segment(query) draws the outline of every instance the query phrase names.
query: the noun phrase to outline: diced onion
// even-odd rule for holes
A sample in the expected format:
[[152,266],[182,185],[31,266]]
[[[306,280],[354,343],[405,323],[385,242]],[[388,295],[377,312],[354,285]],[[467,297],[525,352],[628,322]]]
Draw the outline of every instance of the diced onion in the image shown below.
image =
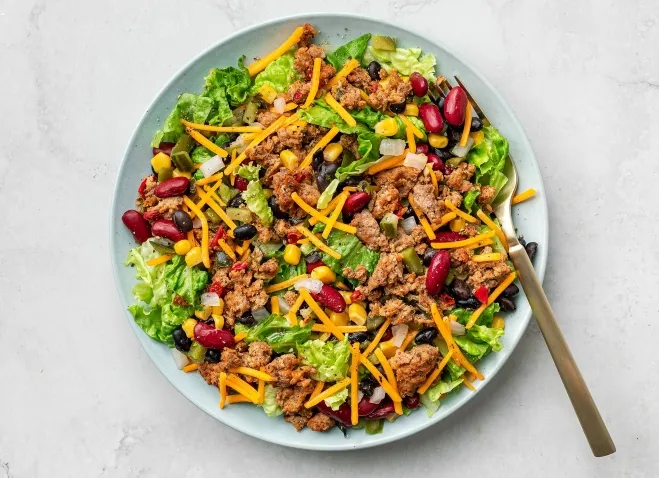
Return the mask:
[[279,302],[279,307],[280,313],[281,315],[286,314],[291,310],[291,306],[288,303],[283,296],[278,296]]
[[270,314],[265,308],[261,307],[252,311],[252,315],[257,322],[260,322],[269,316]]
[[427,162],[427,156],[424,154],[417,154],[408,152],[405,157],[403,164],[404,166],[411,167],[421,170],[423,170]]
[[392,327],[392,333],[393,335],[392,342],[396,347],[400,347],[404,341],[409,329],[408,325],[404,324],[399,324],[401,325],[396,325]]
[[369,397],[369,401],[373,404],[378,404],[384,399],[386,395],[384,388],[380,386],[376,388],[375,388],[373,393],[371,397]]
[[238,138],[229,145],[229,149],[236,149],[236,153],[241,153],[245,150],[248,145],[248,141],[245,139],[244,134],[240,134]]
[[323,285],[323,282],[317,279],[306,278],[301,280],[297,281],[294,285],[295,290],[299,290],[303,288],[307,289],[311,293],[320,293]]
[[274,109],[276,113],[281,114],[285,113],[286,102],[284,98],[282,97],[278,97],[274,100],[273,105]]
[[380,154],[384,155],[395,156],[401,155],[405,149],[405,141],[401,139],[392,139],[386,138],[381,141],[379,149]]
[[189,362],[189,360],[187,356],[178,350],[174,348],[171,349],[172,356],[176,365],[179,370],[183,369]]
[[198,229],[202,227],[201,219],[199,217],[195,216],[192,223],[193,227],[193,229]]
[[201,305],[206,306],[219,306],[220,304],[220,298],[218,294],[214,292],[206,292],[201,295],[200,301]]
[[459,143],[455,145],[451,152],[455,157],[461,157],[459,158],[465,157],[473,145],[474,141],[472,137],[469,137],[467,142],[465,146],[460,146],[460,144]]
[[404,230],[409,235],[412,231],[417,225],[417,223],[415,217],[411,216],[401,221],[401,225]]
[[452,335],[458,336],[463,335],[465,335],[466,330],[464,325],[463,325],[456,321],[450,321],[450,327]]
[[363,400],[364,395],[362,391],[360,389],[358,392],[358,402],[361,402],[362,398]]
[[206,161],[201,165],[199,169],[201,170],[205,177],[211,176],[221,170],[225,165],[223,161],[219,156],[216,155]]

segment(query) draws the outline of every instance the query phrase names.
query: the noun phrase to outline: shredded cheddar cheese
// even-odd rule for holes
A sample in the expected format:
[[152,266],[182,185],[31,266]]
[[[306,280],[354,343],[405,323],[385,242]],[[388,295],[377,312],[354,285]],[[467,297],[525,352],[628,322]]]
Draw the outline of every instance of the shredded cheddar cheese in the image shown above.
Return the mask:
[[520,203],[535,196],[536,192],[535,188],[530,188],[525,191],[514,196],[513,197],[511,201],[511,205],[515,205]]
[[367,174],[374,175],[382,171],[389,169],[400,166],[403,162],[408,150],[405,150],[401,155],[392,157],[385,160],[372,166],[367,170]]
[[467,101],[463,130],[459,145],[463,147],[466,146],[470,131],[472,119],[472,109],[471,105],[469,101]]
[[342,192],[339,196],[339,201],[338,201],[334,211],[330,217],[328,222],[321,236],[326,239],[328,238],[331,231],[337,221],[338,217],[341,213],[345,203],[348,197],[348,192]]
[[210,195],[212,191],[207,189],[201,188],[197,188],[197,194],[204,200],[205,200],[209,207],[214,210],[223,221],[229,228],[232,232],[237,226],[233,221],[217,203],[212,199]]
[[472,391],[475,391],[475,388],[473,384],[467,378],[464,374],[462,376],[464,385]]
[[413,210],[417,216],[427,236],[431,240],[435,240],[436,236],[427,219],[422,212],[416,203],[413,197],[412,192],[408,196],[408,200]]
[[[336,326],[337,329],[342,332],[347,333],[362,332],[366,332],[367,330],[366,326],[354,325],[347,326]],[[317,324],[312,325],[312,331],[324,333],[330,331],[325,325]]]
[[279,315],[280,308],[279,307],[279,297],[275,296],[271,296],[271,313],[274,314]]
[[471,260],[475,262],[486,262],[497,261],[501,260],[502,256],[501,253],[484,253],[486,254],[482,254],[471,256]]
[[180,119],[181,123],[188,128],[195,130],[202,131],[216,132],[237,133],[250,133],[259,132],[264,129],[260,126],[239,126],[235,127],[215,126],[190,122],[183,119]]
[[257,404],[259,400],[258,395],[258,391],[256,390],[249,384],[236,375],[231,373],[227,376],[226,383],[227,387],[231,388],[237,392],[249,398],[252,403]]
[[437,224],[433,225],[432,229],[435,231],[441,227],[447,224],[458,216],[455,212],[449,212],[445,214],[440,218],[440,222]]
[[233,250],[223,239],[218,239],[217,243],[221,248],[234,262],[237,260],[237,256]]
[[330,107],[351,127],[355,127],[357,123],[356,121],[350,114],[330,93],[325,94],[325,100]]
[[477,309],[473,313],[470,318],[465,327],[468,329],[472,327],[476,322],[479,317],[486,308],[493,303],[498,297],[516,278],[517,274],[513,270],[494,290],[491,294],[489,294],[487,302],[483,304]]
[[[433,186],[433,191],[436,198],[439,194],[438,184],[438,180],[436,174],[433,169],[431,164],[427,163],[425,168],[429,175],[431,179],[431,182]],[[437,230],[434,227],[433,230]]]
[[333,126],[324,137],[319,140],[312,148],[300,165],[300,168],[305,168],[311,165],[313,159],[313,155],[319,150],[325,147],[340,131],[337,127]]
[[252,403],[252,401],[247,397],[241,394],[233,394],[226,397],[226,403],[228,404],[241,403],[245,402]]
[[310,241],[313,244],[319,249],[332,257],[336,259],[341,259],[341,254],[335,251],[328,246],[324,243],[310,231],[305,227],[300,225],[295,228],[306,236]]
[[306,289],[302,288],[300,291],[300,295],[304,298],[304,300],[309,306],[316,315],[327,328],[327,330],[333,334],[338,340],[344,340],[345,336],[329,318],[322,309],[317,303]]
[[186,196],[183,196],[184,203],[189,207],[191,211],[195,213],[199,218],[201,222],[202,228],[202,238],[201,243],[202,257],[202,261],[205,267],[209,269],[210,268],[209,245],[209,235],[208,222],[205,216],[197,206],[191,199]]
[[219,382],[220,395],[221,399],[219,405],[221,409],[224,408],[226,402],[227,394],[227,389],[226,385],[227,375],[224,371],[220,373]]
[[310,396],[310,399],[313,399],[322,392],[325,385],[325,382],[321,381],[317,381],[313,391]]
[[485,240],[466,246],[467,250],[472,250],[478,248],[494,244],[494,241],[491,239],[485,239]]
[[421,140],[424,136],[423,132],[416,127],[404,114],[400,114],[399,116],[405,125],[407,129],[411,130],[414,136],[415,136]]
[[268,382],[274,381],[274,378],[266,373],[249,367],[239,366],[241,367],[234,367],[229,370],[231,373],[245,375],[249,376]]
[[236,334],[234,338],[235,342],[239,342],[243,340],[247,337],[247,333],[243,332],[243,333]]
[[462,211],[455,206],[449,199],[445,200],[445,205],[454,212],[456,213],[456,215],[460,217],[466,221],[472,223],[478,223],[478,219],[477,219],[470,215]]
[[407,335],[400,347],[399,349],[404,352],[406,349],[419,332],[418,330],[410,330]]
[[228,157],[228,152],[215,144],[207,138],[197,131],[187,127],[186,132],[201,145],[217,155],[223,158]]
[[444,249],[459,248],[467,246],[478,243],[486,239],[494,237],[496,231],[489,231],[486,233],[480,234],[471,238],[459,241],[449,242],[437,242],[431,243],[432,247],[436,249]]
[[383,388],[390,397],[394,402],[398,401],[399,402],[403,400],[398,393],[373,364],[367,359],[365,354],[360,355],[360,361],[367,369]]
[[297,27],[286,41],[276,49],[247,67],[249,73],[252,77],[264,69],[273,61],[285,54],[289,50],[301,39],[304,32],[303,27]]
[[[335,209],[336,205],[340,199],[339,195],[335,196],[330,202],[327,207],[320,211],[317,211],[319,215],[325,217]],[[309,220],[309,224],[312,226],[319,222],[316,215],[312,215],[312,216]],[[349,187],[347,187],[343,190],[350,192]]]
[[246,152],[254,148],[269,136],[280,128],[280,127],[288,118],[285,116],[281,116],[250,143],[244,151],[234,160],[228,165],[224,171],[224,175],[233,174],[240,164],[245,160],[247,156]]
[[197,370],[199,366],[197,363],[191,363],[193,364],[189,364],[183,367],[183,372],[187,373],[192,372]]
[[478,210],[477,215],[490,229],[494,230],[497,236],[501,242],[505,250],[509,250],[509,246],[505,235],[499,226],[491,219],[481,210]]
[[328,92],[336,84],[338,83],[341,78],[345,77],[350,74],[353,70],[359,66],[359,61],[355,59],[350,59],[343,67],[333,78],[329,80],[325,88]]
[[146,265],[152,267],[159,265],[168,261],[176,255],[174,254],[166,254],[155,258],[151,259],[146,262]]
[[319,403],[345,388],[350,384],[351,380],[349,377],[343,380],[328,388],[314,397],[309,400],[304,404],[305,408],[311,408]]
[[391,323],[391,317],[383,323],[373,339],[371,343],[364,352],[363,356],[367,357],[373,352],[384,335],[387,329]]
[[322,59],[318,57],[314,59],[313,69],[312,71],[311,86],[305,102],[301,107],[305,109],[308,108],[315,99],[317,93],[319,88],[321,67],[322,65]]
[[206,177],[196,181],[195,183],[197,186],[201,186],[212,183],[213,182],[219,181],[223,178],[224,174],[222,173],[218,173],[208,177]]
[[351,361],[350,370],[351,388],[350,393],[351,421],[352,425],[357,425],[359,418],[358,410],[359,396],[359,378],[358,370],[360,354],[360,346],[358,342],[354,342],[351,347]]
[[424,394],[441,373],[449,361],[453,354],[453,350],[449,350],[447,354],[443,358],[436,369],[430,374],[424,383],[416,392],[421,395]]
[[[395,375],[391,367],[389,362],[382,351],[382,350],[376,348],[375,354],[377,358],[385,373],[387,380],[393,389],[398,393],[398,389],[396,380]],[[397,415],[403,415],[402,403],[400,402],[394,402],[394,409]]]
[[264,289],[266,293],[274,292],[285,289],[291,286],[301,279],[308,278],[308,274],[302,274],[297,276],[296,276],[287,280],[274,284],[270,285]]

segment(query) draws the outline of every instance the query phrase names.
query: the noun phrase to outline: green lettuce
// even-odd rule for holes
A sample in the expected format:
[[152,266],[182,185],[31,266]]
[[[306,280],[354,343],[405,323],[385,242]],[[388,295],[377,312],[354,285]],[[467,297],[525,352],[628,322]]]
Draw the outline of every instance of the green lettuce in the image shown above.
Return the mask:
[[204,96],[186,93],[180,95],[174,108],[164,121],[162,129],[156,132],[151,145],[157,148],[161,142],[170,142],[175,143],[184,132],[186,130],[179,120],[183,119],[197,123],[204,123],[211,114],[214,107],[214,103],[212,99]]
[[464,197],[462,205],[467,212],[471,213],[472,209],[477,198],[480,194],[480,190],[474,189],[467,192]]
[[[500,308],[498,303],[494,302],[494,303],[488,306],[482,313],[477,320],[476,324],[480,325],[484,325],[489,327],[492,323],[495,313],[499,312]],[[450,311],[448,315],[455,315],[458,322],[464,325],[468,322],[470,318],[474,311],[466,309],[461,308],[457,308]]]
[[[447,364],[442,376],[448,377],[449,381],[454,381],[460,379],[466,371],[466,369],[459,365],[451,358],[447,363]],[[439,341],[437,345],[443,357],[448,353],[448,347],[444,341]]]
[[238,61],[238,68],[232,67],[222,68],[224,69],[213,68],[205,79],[204,95],[209,97],[217,101],[227,100],[231,106],[238,106],[245,102],[248,96],[251,80],[248,70],[244,67],[243,62],[245,57],[243,56]]
[[459,347],[466,353],[466,357],[473,363],[479,360],[484,356],[490,351],[489,345],[485,344],[477,343],[471,340],[466,336],[457,336],[453,337],[454,340]]
[[327,56],[326,60],[338,71],[342,68],[349,59],[355,59],[361,61],[370,40],[372,34],[364,34],[339,47],[332,53]]
[[394,51],[379,50],[369,46],[364,54],[363,61],[366,64],[372,61],[378,61],[384,69],[388,72],[395,68],[401,75],[409,75],[416,71],[420,73],[429,80],[434,81],[436,60],[433,54],[423,54],[420,48],[398,48]]
[[491,347],[494,352],[498,352],[504,347],[500,340],[500,338],[505,334],[504,329],[492,328],[481,325],[475,325],[467,331],[467,335],[472,341],[485,343]]
[[274,88],[279,94],[287,91],[289,85],[299,78],[293,67],[294,59],[294,53],[288,52],[269,64],[264,70],[255,76],[253,85],[250,91],[252,95],[256,94],[263,85],[267,84]]
[[246,189],[243,193],[243,197],[246,205],[249,210],[258,216],[262,224],[268,227],[272,225],[274,218],[271,208],[269,206],[264,192],[259,181],[250,181]]
[[324,400],[325,404],[333,410],[338,410],[340,406],[344,403],[348,397],[348,388],[344,388],[344,389],[338,392]]
[[235,324],[235,333],[246,333],[245,342],[250,343],[256,341],[262,341],[268,343],[276,353],[285,353],[295,349],[296,345],[306,341],[310,338],[312,323],[302,328],[298,325],[291,325],[285,317],[276,314],[272,314],[256,325],[249,327],[242,324]]
[[423,394],[421,395],[420,400],[426,409],[429,417],[432,417],[439,408],[442,395],[447,394],[458,387],[463,383],[463,378],[458,378],[460,379],[445,381],[440,381],[430,388]]
[[242,165],[237,169],[237,174],[243,178],[249,181],[259,181],[259,172],[262,166],[256,165]]
[[506,157],[508,156],[509,144],[506,138],[501,135],[497,129],[492,126],[487,126],[483,128],[484,140],[477,145],[473,146],[466,156],[466,160],[476,167],[475,182],[480,185],[488,185],[494,187],[498,193],[506,183],[508,179],[503,173]]
[[349,126],[338,114],[338,113],[327,104],[324,99],[316,99],[312,105],[308,108],[297,111],[298,116],[302,120],[315,125],[330,128],[335,126],[343,133],[351,134],[369,131],[368,127],[355,118],[359,122],[353,127]]
[[276,396],[279,388],[273,386],[266,383],[264,391],[264,401],[261,406],[268,417],[275,417],[283,414],[283,411],[276,401]]
[[273,278],[272,283],[278,283],[292,278],[300,275],[306,273],[306,261],[302,257],[298,264],[290,264],[284,260],[283,256],[283,252],[279,251],[273,256],[276,257],[279,263],[279,269],[276,276]]
[[355,268],[359,265],[364,265],[368,272],[372,274],[380,258],[380,254],[366,247],[355,235],[336,230],[332,230],[326,242],[330,248],[341,254],[341,259],[336,259],[324,253],[322,255],[322,261],[337,274],[342,274],[342,270],[347,267]]
[[382,433],[384,428],[384,424],[385,420],[383,418],[378,420],[366,420],[365,427],[365,433],[368,435],[374,435]]
[[321,210],[327,207],[331,201],[338,187],[339,183],[339,179],[333,179],[327,187],[320,196],[317,203],[317,209]]
[[324,342],[320,340],[310,340],[304,343],[297,345],[298,354],[303,358],[304,363],[317,369],[317,374],[313,377],[317,380],[328,382],[340,380],[346,377],[349,365],[350,347],[347,337],[342,341],[338,342]]

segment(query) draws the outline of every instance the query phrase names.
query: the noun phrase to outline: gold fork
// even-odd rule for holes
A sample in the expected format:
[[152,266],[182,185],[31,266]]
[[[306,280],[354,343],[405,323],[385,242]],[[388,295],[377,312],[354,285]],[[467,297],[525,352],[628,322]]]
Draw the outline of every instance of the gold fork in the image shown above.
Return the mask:
[[[518,273],[518,277],[552,357],[593,453],[597,457],[606,456],[615,452],[616,448],[566,342],[545,294],[526,251],[517,238],[511,216],[511,200],[517,189],[518,179],[516,168],[510,155],[508,154],[503,171],[509,180],[496,197],[493,204],[494,212],[500,223],[509,245],[508,254]],[[485,125],[492,124],[459,78],[456,75],[455,80],[464,89],[471,105]],[[450,86],[446,80],[442,78],[439,83],[442,93],[446,93]]]

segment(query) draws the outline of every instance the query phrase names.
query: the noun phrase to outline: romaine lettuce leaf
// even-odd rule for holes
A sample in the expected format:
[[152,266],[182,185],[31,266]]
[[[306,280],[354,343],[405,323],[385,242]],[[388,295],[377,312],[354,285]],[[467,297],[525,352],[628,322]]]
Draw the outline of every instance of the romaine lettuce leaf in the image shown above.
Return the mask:
[[507,139],[500,134],[497,129],[492,126],[487,126],[483,128],[484,140],[477,145],[473,146],[466,156],[466,160],[470,163],[476,166],[475,182],[480,185],[489,185],[496,188],[497,192],[506,184],[507,180],[506,176],[502,172],[504,167],[506,158],[508,154],[509,146]]
[[305,273],[306,273],[306,262],[304,258],[302,258],[297,265],[290,264],[283,259],[283,252],[279,251],[273,256],[276,257],[279,263],[279,269],[276,276],[273,278],[272,283],[279,283]]
[[273,314],[251,328],[242,324],[235,324],[235,333],[246,333],[245,342],[250,343],[256,341],[263,341],[269,344],[275,353],[284,353],[295,349],[296,345],[307,341],[310,337],[312,324],[311,323],[304,327],[297,325],[291,325],[285,317]]
[[256,165],[242,165],[238,168],[237,173],[238,175],[249,181],[259,181],[259,172],[262,166]]
[[333,410],[338,410],[340,406],[344,403],[348,397],[348,388],[344,388],[344,389],[338,392],[324,400],[325,404]]
[[328,55],[326,59],[338,72],[349,59],[353,58],[359,61],[361,61],[371,37],[371,34],[364,34],[339,47],[332,53]]
[[185,129],[179,120],[183,119],[197,123],[205,123],[214,107],[214,103],[212,99],[204,96],[186,93],[180,95],[174,108],[164,121],[162,129],[156,132],[151,145],[157,148],[161,142],[176,142],[183,133]]
[[478,343],[472,341],[465,335],[463,336],[457,336],[453,337],[456,344],[465,352],[467,357],[469,361],[473,363],[479,360],[484,356],[490,351],[490,347],[486,344]]
[[248,209],[259,217],[263,225],[268,226],[272,225],[274,218],[271,208],[269,206],[264,192],[259,181],[250,181],[246,189],[243,193],[243,198]]
[[347,337],[342,341],[338,342],[324,342],[320,340],[310,340],[297,346],[298,353],[303,359],[304,363],[317,369],[317,373],[313,378],[328,382],[342,379],[346,377],[349,365],[350,347]]
[[271,417],[275,417],[283,414],[283,411],[279,405],[277,404],[276,397],[279,388],[278,388],[266,383],[264,393],[264,401],[262,407],[267,416]]
[[[498,303],[494,302],[494,303],[487,307],[479,317],[475,324],[487,326],[488,328],[492,323],[495,313],[499,312],[500,308]],[[473,310],[470,310],[461,308],[457,308],[450,311],[448,315],[455,315],[458,322],[464,325],[469,321],[469,319],[473,313]]]
[[504,347],[499,338],[505,334],[504,329],[492,328],[476,324],[468,330],[467,335],[472,341],[485,343],[489,345],[493,351],[498,352]]
[[383,137],[374,133],[369,131],[358,134],[358,152],[361,158],[343,166],[339,167],[336,172],[336,178],[341,182],[345,181],[348,177],[361,175],[367,171],[380,157],[379,148]]
[[380,254],[368,248],[354,235],[346,233],[342,231],[332,230],[327,241],[328,246],[340,254],[342,259],[336,259],[324,253],[322,255],[322,261],[337,274],[342,274],[342,270],[347,267],[356,268],[359,264],[364,265],[370,274],[373,272],[379,260]]
[[433,54],[423,54],[420,48],[398,48],[394,51],[379,50],[369,46],[366,51],[363,58],[364,65],[375,60],[379,62],[383,68],[388,72],[395,68],[401,75],[409,75],[416,71],[420,73],[429,80],[434,81],[436,60]]
[[294,59],[294,53],[288,52],[269,64],[267,67],[254,78],[254,83],[250,91],[252,95],[256,94],[264,84],[268,84],[272,87],[279,93],[287,91],[289,85],[299,78],[293,67]]
[[426,392],[420,396],[421,402],[425,407],[430,418],[439,408],[442,395],[447,394],[458,387],[463,383],[463,378],[458,378],[460,379],[445,381],[440,381],[426,391]]
[[480,194],[480,190],[474,189],[467,192],[464,197],[462,205],[467,212],[471,213],[474,204],[477,198]]
[[338,187],[339,183],[339,179],[333,179],[319,198],[317,204],[317,209],[321,210],[327,207],[331,201]]

